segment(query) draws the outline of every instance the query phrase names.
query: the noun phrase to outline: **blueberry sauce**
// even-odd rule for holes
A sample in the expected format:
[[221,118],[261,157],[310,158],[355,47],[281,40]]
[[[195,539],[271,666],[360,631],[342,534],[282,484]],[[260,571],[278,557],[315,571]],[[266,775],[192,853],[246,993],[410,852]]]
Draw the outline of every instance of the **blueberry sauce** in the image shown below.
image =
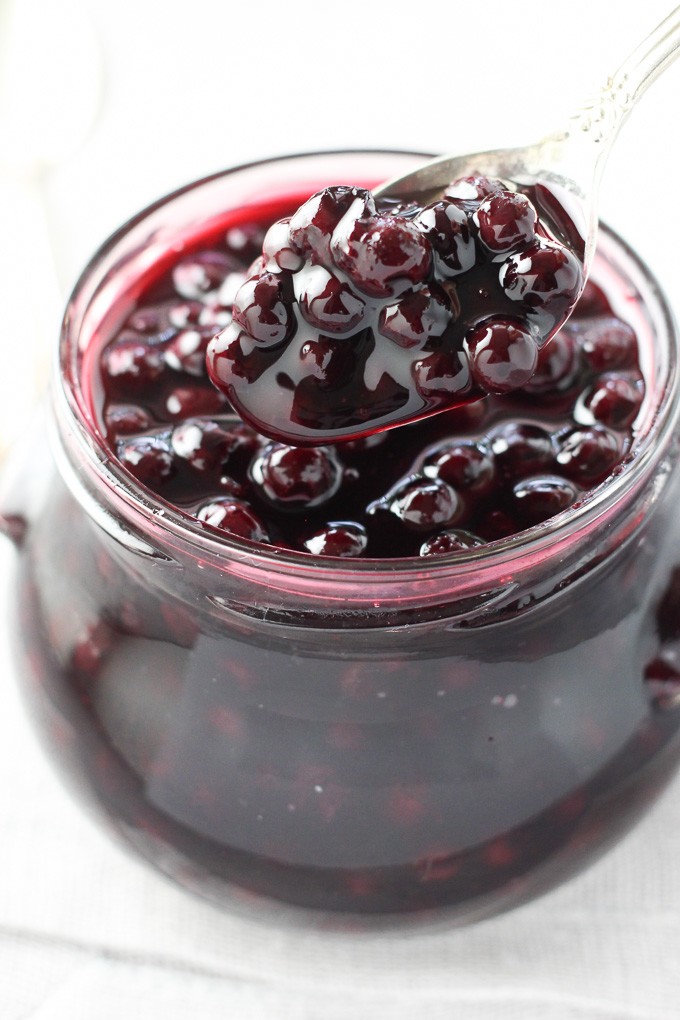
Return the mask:
[[[533,376],[521,386],[395,429],[335,443],[297,446],[264,436],[242,420],[206,374],[207,346],[231,321],[240,288],[270,310],[265,318],[236,305],[248,327],[286,337],[291,324],[276,274],[298,272],[300,255],[279,223],[299,207],[302,195],[223,219],[203,181],[195,232],[170,198],[161,233],[174,247],[125,275],[126,257],[139,248],[134,230],[86,280],[89,312],[110,275],[117,285],[104,331],[71,325],[70,350],[85,351],[76,369],[88,384],[87,424],[96,418],[113,460],[160,499],[194,515],[190,534],[120,498],[120,475],[105,464],[106,483],[96,488],[72,426],[62,433],[63,450],[77,477],[42,472],[43,443],[27,460],[33,481],[46,477],[45,494],[22,538],[17,597],[11,600],[24,692],[47,745],[77,793],[121,841],[182,885],[229,907],[261,897],[342,915],[314,921],[357,927],[368,915],[424,917],[445,910],[461,922],[524,902],[577,872],[628,829],[676,770],[680,743],[680,588],[677,462],[667,432],[642,476],[639,459],[604,496],[577,532],[565,527],[471,563],[441,559],[536,526],[577,503],[641,449],[664,383],[653,359],[666,336],[651,329],[659,292],[606,230],[595,270],[571,318],[538,355]],[[323,373],[336,341],[376,295],[328,282],[321,263],[298,296],[307,318],[323,325],[325,339],[304,352],[309,371]],[[379,310],[383,334],[402,351],[417,352],[419,325],[433,340],[449,312],[429,281]],[[477,183],[466,184],[485,244],[507,262],[506,244],[524,243],[534,224],[528,208]],[[460,236],[460,245],[432,250],[457,279],[471,253],[452,204],[431,214],[431,227]],[[475,324],[477,372],[494,370],[486,324]],[[521,350],[523,325],[513,317],[498,346]],[[375,291],[393,284],[370,262],[363,268]],[[247,283],[250,265],[264,249],[258,284]],[[325,252],[324,232],[308,230],[310,242]],[[423,272],[415,241],[408,273]]]
[[321,189],[291,215],[272,224],[264,239],[262,254],[248,269],[247,278],[233,300],[233,320],[207,347],[208,370],[215,385],[226,394],[243,419],[274,440],[300,445],[354,439],[464,404],[487,393],[505,393],[522,387],[534,375],[540,350],[568,316],[583,286],[578,240],[574,249],[549,232],[547,219],[539,218],[531,199],[490,178],[470,177],[451,183],[441,200],[427,206],[387,204],[360,187],[337,186]]
[[[487,543],[541,523],[577,502],[627,456],[644,391],[635,333],[614,311],[599,285],[589,281],[572,317],[540,351],[531,316],[545,317],[544,305],[527,306],[525,317],[488,317],[465,331],[470,371],[483,387],[496,389],[481,400],[412,423],[327,445],[297,446],[268,438],[246,423],[208,376],[226,332],[251,336],[256,358],[296,336],[305,376],[295,392],[327,378],[328,366],[355,362],[346,332],[355,329],[370,303],[380,298],[380,335],[410,358],[446,333],[452,322],[449,282],[455,280],[460,295],[466,273],[499,273],[498,261],[477,262],[481,243],[498,259],[505,277],[517,283],[516,264],[555,249],[535,234],[537,223],[531,202],[479,179],[451,192],[481,197],[446,201],[385,227],[381,242],[349,258],[336,223],[343,210],[371,205],[370,193],[355,189],[325,189],[291,217],[248,221],[238,235],[250,238],[245,250],[220,234],[180,254],[141,289],[124,320],[102,351],[99,369],[104,392],[103,428],[117,459],[140,482],[216,531],[316,555],[372,558],[426,556]],[[291,299],[291,273],[297,273],[297,306],[307,323],[324,332],[301,342]],[[433,387],[449,354],[436,348],[418,363]],[[390,241],[404,256],[395,279],[383,260]],[[331,275],[323,263],[332,247],[346,276]],[[439,284],[428,277],[432,260],[439,268]],[[318,253],[319,262],[304,261],[310,251]],[[417,287],[403,291],[403,275]],[[267,386],[278,387],[267,371]],[[465,307],[474,305],[466,290]]]

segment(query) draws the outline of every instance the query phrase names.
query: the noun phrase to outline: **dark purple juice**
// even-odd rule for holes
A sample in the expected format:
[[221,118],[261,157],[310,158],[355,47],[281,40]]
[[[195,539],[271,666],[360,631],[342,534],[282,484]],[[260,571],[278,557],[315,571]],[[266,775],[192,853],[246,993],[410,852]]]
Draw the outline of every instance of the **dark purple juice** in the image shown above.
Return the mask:
[[636,465],[638,432],[649,427],[657,369],[652,319],[626,273],[643,273],[607,233],[592,287],[528,388],[353,443],[302,451],[263,438],[240,422],[206,379],[197,353],[229,310],[227,280],[245,270],[267,222],[286,211],[280,205],[240,220],[215,218],[122,290],[107,329],[96,329],[79,371],[104,437],[97,486],[89,460],[55,481],[29,528],[19,564],[18,647],[30,703],[48,745],[85,800],[120,838],[174,879],[222,903],[253,894],[321,910],[373,916],[446,910],[463,920],[496,912],[554,885],[605,850],[653,799],[678,764],[680,573],[677,472],[643,476],[607,500],[597,495]]

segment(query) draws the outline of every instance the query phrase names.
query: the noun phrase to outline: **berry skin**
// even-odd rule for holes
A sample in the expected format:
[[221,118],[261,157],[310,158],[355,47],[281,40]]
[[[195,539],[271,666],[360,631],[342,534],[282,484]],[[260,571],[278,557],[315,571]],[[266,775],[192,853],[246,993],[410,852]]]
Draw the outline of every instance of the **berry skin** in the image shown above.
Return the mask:
[[572,429],[560,438],[555,460],[560,471],[567,477],[581,484],[593,484],[603,478],[614,465],[619,461],[621,454],[619,441],[613,433],[600,425]]
[[137,480],[152,488],[160,486],[170,478],[175,472],[175,463],[172,451],[166,434],[137,436],[117,442],[117,455],[119,460]]
[[444,194],[445,199],[479,203],[489,196],[505,191],[504,185],[500,180],[477,175],[460,178],[449,184]]
[[539,476],[522,480],[513,487],[513,504],[518,517],[525,525],[530,526],[540,523],[569,507],[578,497],[579,491],[570,481],[558,476]]
[[465,551],[483,546],[483,540],[469,532],[461,529],[449,529],[438,533],[425,541],[420,548],[419,555],[424,557]]
[[342,469],[333,451],[322,447],[300,448],[274,443],[266,447],[252,465],[251,476],[262,492],[270,501],[283,507],[293,508],[303,506],[310,508],[325,504],[337,493],[342,480]]
[[202,386],[192,385],[177,387],[168,395],[165,401],[165,411],[168,417],[173,420],[180,420],[201,415],[215,415],[225,410],[226,401],[223,395],[210,386]]
[[543,239],[538,239],[532,246],[509,257],[500,268],[499,281],[506,295],[510,300],[523,303],[531,310],[547,309],[559,302],[568,308],[576,301],[581,286],[582,271],[575,257],[564,247]]
[[290,219],[286,218],[276,222],[270,227],[265,236],[262,247],[262,251],[264,262],[264,267],[267,271],[276,273],[282,270],[296,271],[304,265],[304,258],[293,248],[290,235]]
[[405,527],[415,531],[425,531],[452,524],[461,512],[461,503],[455,491],[444,482],[436,478],[415,478],[408,479],[368,508],[369,513],[374,513],[379,509],[388,509]]
[[355,217],[375,214],[375,204],[370,192],[359,188],[343,186],[334,186],[322,190],[305,202],[290,219],[289,228],[289,239],[295,251],[311,255],[313,262],[321,262],[327,265],[331,265],[330,243],[333,232],[345,215],[351,210]]
[[229,274],[240,271],[242,266],[230,256],[214,251],[205,251],[188,256],[180,261],[173,270],[172,279],[174,287],[178,295],[188,300],[203,302],[216,300],[220,289]]
[[539,352],[535,370],[531,378],[523,387],[524,392],[538,395],[549,394],[567,389],[576,379],[579,369],[578,348],[571,322],[565,325]]
[[152,416],[145,410],[139,406],[128,404],[117,405],[113,404],[107,408],[104,418],[108,433],[116,436],[127,435],[142,432],[150,428],[153,421]]
[[187,329],[179,332],[169,343],[165,351],[165,362],[172,369],[179,372],[184,372],[196,378],[203,378],[207,372],[205,363],[207,347],[212,334],[194,329]]
[[511,480],[518,480],[540,472],[553,465],[554,451],[551,435],[540,426],[518,422],[509,422],[494,430],[488,438],[497,468],[503,476]]
[[431,245],[437,257],[437,265],[444,277],[452,277],[467,271],[474,266],[476,259],[476,249],[466,212],[452,202],[442,201],[426,207],[417,215],[415,222]]
[[494,318],[475,328],[466,340],[470,359],[470,370],[475,381],[487,392],[505,393],[524,386],[531,378],[537,365],[538,349],[532,335],[518,323],[504,318]]
[[269,542],[269,538],[264,526],[247,502],[227,496],[215,499],[199,508],[196,514],[198,520],[212,527],[236,536],[258,542]]
[[532,204],[525,196],[506,191],[486,198],[479,206],[473,218],[478,228],[480,240],[492,254],[507,253],[520,246],[527,247],[535,238],[536,213]]
[[413,377],[418,392],[427,400],[439,398],[449,401],[456,397],[463,398],[472,392],[480,393],[473,386],[468,359],[463,352],[454,351],[450,352],[436,352],[416,362],[413,368]]
[[322,266],[316,265],[297,275],[295,282],[296,294],[301,313],[309,324],[325,333],[340,334],[353,330],[361,323],[366,305],[365,301],[348,286]]
[[266,346],[279,344],[290,338],[295,327],[295,319],[290,303],[284,296],[284,280],[280,274],[273,274],[265,271],[261,275],[248,279],[236,294],[232,312],[234,321],[257,343]]
[[478,495],[488,493],[493,487],[495,476],[495,464],[490,450],[481,444],[473,441],[450,441],[441,444],[430,453],[424,461],[423,472],[427,477],[437,477],[462,493],[468,492]]
[[338,521],[340,522],[330,522],[312,535],[303,542],[303,546],[308,552],[321,556],[329,556],[347,558],[360,556],[365,550],[368,542],[367,530],[361,525],[354,522]]
[[612,374],[601,378],[585,400],[584,405],[596,421],[611,428],[621,429],[631,425],[638,413],[644,396],[641,387],[636,386],[635,382],[625,377]]
[[637,343],[634,331],[629,325],[616,318],[601,316],[597,318],[580,320],[577,325],[577,334],[583,356],[591,370],[599,374],[608,371],[635,368],[637,360]]
[[102,374],[112,393],[118,393],[124,399],[127,395],[147,390],[159,380],[166,368],[162,351],[158,346],[153,346],[140,338],[125,336],[109,346],[102,356]]
[[347,274],[358,289],[368,295],[380,298],[393,296],[406,290],[409,284],[423,283],[429,273],[432,257],[430,245],[412,221],[393,214],[393,216],[370,216],[354,220],[346,216],[335,230],[331,243],[331,254],[337,266]]
[[232,438],[228,431],[223,430],[218,423],[200,418],[193,419],[187,418],[174,428],[171,435],[171,445],[175,456],[190,465],[193,470],[203,473],[215,471],[226,462],[232,447]]
[[453,318],[451,309],[443,296],[425,287],[418,289],[410,291],[395,304],[386,306],[380,313],[379,324],[380,333],[402,347],[411,349],[422,347],[433,338],[442,337]]

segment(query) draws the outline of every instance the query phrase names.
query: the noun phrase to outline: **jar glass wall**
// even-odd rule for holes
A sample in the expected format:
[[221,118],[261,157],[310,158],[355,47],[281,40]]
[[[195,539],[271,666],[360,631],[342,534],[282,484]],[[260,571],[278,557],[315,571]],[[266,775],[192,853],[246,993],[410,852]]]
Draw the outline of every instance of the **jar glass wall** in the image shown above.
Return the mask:
[[[97,424],[97,394],[90,384],[98,351],[122,313],[121,296],[180,243],[268,195],[275,204],[291,185],[309,192],[331,181],[373,185],[418,158],[402,154],[350,153],[291,157],[229,172],[185,188],[128,223],[95,257],[76,288],[66,316],[53,412],[50,482],[34,495],[18,473],[21,514],[5,497],[5,515],[27,519],[18,565],[15,642],[24,692],[45,742],[80,796],[124,842],[174,879],[226,905],[251,895],[271,910],[277,901],[323,911],[402,917],[445,910],[452,919],[468,920],[507,908],[559,882],[593,859],[628,828],[668,780],[678,762],[680,707],[664,669],[680,634],[680,564],[676,424],[678,408],[675,329],[655,282],[621,241],[604,229],[593,273],[628,305],[644,351],[647,393],[634,450],[621,469],[578,504],[543,525],[479,549],[431,560],[335,561],[219,537],[135,485],[111,457]],[[45,451],[32,449],[14,458],[34,464]]]

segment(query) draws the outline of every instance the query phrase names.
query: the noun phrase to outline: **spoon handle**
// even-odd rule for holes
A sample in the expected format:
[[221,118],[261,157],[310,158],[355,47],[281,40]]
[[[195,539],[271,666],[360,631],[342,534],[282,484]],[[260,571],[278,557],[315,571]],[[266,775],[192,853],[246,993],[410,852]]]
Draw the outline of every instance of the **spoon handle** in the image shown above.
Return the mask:
[[606,82],[598,95],[573,115],[567,135],[572,141],[584,133],[591,142],[601,147],[603,156],[607,153],[619,130],[636,103],[657,78],[680,54],[680,6],[678,6],[650,33]]

